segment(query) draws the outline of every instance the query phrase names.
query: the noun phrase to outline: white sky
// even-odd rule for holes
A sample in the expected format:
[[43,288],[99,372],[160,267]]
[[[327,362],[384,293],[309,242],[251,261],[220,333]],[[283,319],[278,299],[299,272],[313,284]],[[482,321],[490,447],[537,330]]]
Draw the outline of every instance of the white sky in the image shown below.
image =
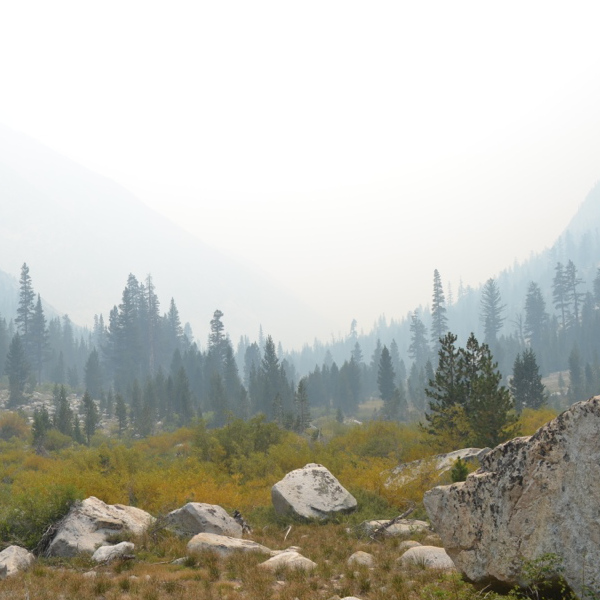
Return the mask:
[[431,297],[433,269],[438,268],[445,283],[474,285],[553,243],[600,175],[600,5],[596,2],[329,2],[325,1],[179,2],[71,2],[5,2],[0,9],[0,122],[31,136],[83,164],[122,183],[159,212],[233,256],[260,267],[330,317],[334,333],[348,330],[352,317],[367,331],[379,314],[397,318]]

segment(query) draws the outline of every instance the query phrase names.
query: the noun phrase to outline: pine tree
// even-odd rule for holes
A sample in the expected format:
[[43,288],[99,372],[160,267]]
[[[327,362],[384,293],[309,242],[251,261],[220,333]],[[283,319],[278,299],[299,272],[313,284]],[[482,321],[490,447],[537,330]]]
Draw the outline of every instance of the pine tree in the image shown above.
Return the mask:
[[74,417],[73,412],[68,401],[65,387],[62,384],[59,389],[58,406],[54,415],[54,420],[53,425],[58,431],[64,435],[71,436],[73,435],[73,431]]
[[31,360],[32,352],[32,346],[31,329],[35,311],[34,300],[35,296],[30,275],[28,266],[25,262],[22,266],[19,283],[20,287],[19,296],[19,301],[17,309],[17,316],[15,320],[17,327],[22,339],[24,350],[28,360]]
[[213,314],[213,318],[210,322],[209,349],[217,353],[219,357],[219,364],[221,364],[225,357],[225,353],[224,344],[225,340],[224,329],[224,325],[222,322],[223,312],[217,309]]
[[478,360],[477,371],[470,381],[471,391],[471,396],[466,410],[471,430],[471,434],[468,441],[473,445],[479,447],[494,447],[517,434],[516,417],[513,412],[514,406],[508,389],[501,384],[502,376],[498,370],[487,344],[482,344],[477,350]]
[[43,407],[34,409],[32,428],[33,446],[36,450],[36,452],[41,452],[46,441],[47,432],[49,431],[52,425],[49,413],[45,406],[41,406]]
[[75,441],[80,444],[85,444],[86,440],[81,428],[79,417],[75,414],[74,416],[72,436]]
[[552,285],[553,291],[553,299],[555,307],[560,311],[562,328],[565,329],[569,316],[568,285],[563,265],[559,261],[555,268],[555,274]]
[[84,380],[86,391],[95,399],[99,399],[102,394],[102,373],[99,356],[99,355],[95,347],[93,349],[89,356],[84,369]]
[[410,331],[411,335],[411,340],[409,348],[409,355],[416,364],[418,368],[423,367],[429,358],[429,348],[427,342],[425,326],[415,310],[411,315]]
[[31,337],[31,361],[37,375],[37,383],[41,384],[43,366],[46,359],[46,354],[48,347],[48,333],[40,295],[38,294],[36,303],[32,317],[30,329]]
[[384,402],[384,404],[391,403],[394,397],[395,383],[394,385],[395,373],[392,364],[390,353],[386,346],[384,346],[381,353],[378,369],[377,381],[380,397]]
[[121,394],[117,393],[115,399],[116,401],[115,414],[117,418],[118,426],[118,434],[120,438],[127,427],[127,408],[123,398]]
[[86,391],[82,399],[82,404],[84,420],[84,429],[85,443],[89,446],[92,438],[100,421],[100,418],[97,406],[90,394]]
[[497,336],[503,325],[505,318],[503,315],[506,306],[501,303],[501,296],[497,285],[494,279],[490,278],[485,284],[482,291],[481,306],[481,318],[484,328],[484,334],[485,342],[492,347],[496,344]]
[[466,418],[464,413],[465,403],[464,385],[459,367],[460,351],[456,346],[457,336],[449,332],[441,340],[441,344],[438,353],[438,366],[432,379],[425,390],[426,396],[430,399],[428,411],[425,416],[427,423],[425,428],[428,433],[437,437],[454,439],[455,436],[464,437],[464,423]]
[[210,405],[214,415],[213,423],[215,427],[222,427],[227,422],[228,404],[225,388],[220,374],[216,371],[211,374],[210,382],[209,399]]
[[23,342],[21,336],[17,332],[12,339],[6,359],[5,370],[8,376],[9,382],[9,394],[8,407],[15,407],[24,403],[25,399],[24,393],[30,374],[30,367],[26,356]]
[[509,391],[500,384],[502,377],[493,359],[488,344],[479,344],[472,333],[465,348],[455,348],[456,336],[450,333],[443,339],[439,354],[439,363],[433,379],[429,383],[426,393],[430,400],[429,411],[426,415],[427,424],[424,428],[441,446],[454,447],[465,444],[488,445],[495,445],[514,434],[516,419],[512,411],[513,406]]
[[549,317],[546,311],[546,305],[540,287],[532,281],[529,285],[525,303],[525,322],[524,331],[530,345],[535,349],[539,351],[542,347],[545,331],[548,323]]
[[445,301],[440,274],[436,268],[434,271],[433,292],[431,314],[432,319],[431,332],[431,342],[435,352],[439,348],[440,340],[447,331],[447,321]]
[[304,432],[310,424],[311,419],[310,406],[306,386],[306,380],[304,378],[299,381],[296,394],[295,395],[296,417],[296,430],[299,432]]
[[573,309],[573,324],[579,324],[580,317],[579,310],[584,294],[577,291],[578,286],[585,282],[578,276],[576,267],[573,262],[569,260],[565,269],[564,277],[566,289],[566,295],[569,302]]
[[513,396],[516,410],[519,414],[524,408],[539,409],[546,403],[547,397],[537,363],[535,355],[532,349],[528,349],[523,352],[522,358],[519,353],[515,360],[513,368],[513,376],[510,381],[510,389]]
[[356,365],[360,365],[363,361],[363,355],[362,350],[359,343],[357,342],[356,342],[351,353],[351,357],[354,361]]

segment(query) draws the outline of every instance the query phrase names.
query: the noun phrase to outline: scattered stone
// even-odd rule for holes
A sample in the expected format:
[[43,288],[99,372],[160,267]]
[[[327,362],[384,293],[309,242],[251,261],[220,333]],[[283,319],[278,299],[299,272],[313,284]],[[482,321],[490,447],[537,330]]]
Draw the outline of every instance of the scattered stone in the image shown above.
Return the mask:
[[122,542],[115,545],[107,545],[99,547],[92,556],[92,560],[99,563],[111,561],[131,554],[135,547],[133,543],[129,542]]
[[425,567],[429,569],[450,570],[457,570],[452,560],[443,548],[432,546],[420,546],[408,549],[400,558],[400,563],[404,566],[413,565],[417,565]]
[[253,552],[261,552],[267,554],[271,554],[271,550],[264,546],[254,541],[208,533],[200,533],[193,537],[187,544],[187,550],[190,552],[196,552],[204,550],[212,550],[222,555],[227,555],[235,551]]
[[[430,525],[424,521],[413,519],[403,519],[382,530],[382,535],[386,537],[397,537],[408,536],[425,531],[430,531]],[[364,528],[367,535],[371,535],[389,521],[386,520],[375,520],[364,523]]]
[[220,506],[203,503],[191,502],[182,507],[171,512],[166,517],[167,528],[179,535],[183,537],[188,537],[193,536],[199,533],[210,533],[238,538],[242,538],[243,527]]
[[15,545],[11,545],[0,552],[0,579],[4,579],[8,576],[14,575],[18,572],[28,568],[33,563],[35,559],[34,555],[25,549]]
[[375,561],[373,555],[369,553],[362,551],[357,551],[348,558],[347,563],[348,566],[357,565],[364,565],[370,568],[375,567]]
[[323,465],[311,463],[304,467],[290,472],[280,481],[274,485],[271,492],[273,505],[277,514],[282,515],[292,515],[303,518],[314,519],[324,519],[337,513],[343,513],[350,512],[356,509],[357,504],[356,500]]
[[98,546],[106,543],[107,537],[113,534],[128,531],[137,535],[142,533],[156,520],[149,513],[137,508],[119,504],[113,505],[108,505],[95,497],[90,497],[80,502],[75,503],[68,514],[58,526],[58,530],[47,550],[45,555],[52,556],[72,557],[81,552],[93,553]]
[[424,496],[425,506],[435,530],[439,533],[446,549],[462,573],[471,581],[488,583],[501,582],[509,586],[525,584],[524,566],[549,553],[561,558],[563,577],[577,596],[582,597],[586,590],[600,591],[600,523],[597,500],[600,496],[600,396],[574,405],[537,431],[533,436],[517,438],[498,446],[483,459],[481,468],[468,476],[466,481],[433,489]]
[[257,566],[274,571],[282,567],[293,569],[312,570],[317,567],[317,564],[295,551],[284,551],[270,558]]
[[186,558],[188,557],[180,557],[182,558],[178,558],[172,561],[171,564],[178,565],[185,565],[188,559]]

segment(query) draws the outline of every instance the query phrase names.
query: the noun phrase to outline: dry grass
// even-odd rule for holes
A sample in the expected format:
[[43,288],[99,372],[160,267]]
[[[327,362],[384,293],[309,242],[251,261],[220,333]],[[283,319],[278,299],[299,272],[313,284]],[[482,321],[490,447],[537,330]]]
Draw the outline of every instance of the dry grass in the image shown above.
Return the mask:
[[[153,540],[148,536],[136,540],[136,560],[117,561],[109,565],[93,566],[88,556],[69,560],[40,560],[30,569],[0,583],[0,599],[56,600],[85,599],[110,600],[295,600],[329,599],[336,597],[355,596],[364,600],[408,600],[426,598],[470,599],[478,596],[478,592],[455,575],[430,571],[418,566],[409,569],[399,566],[399,539],[390,538],[377,542],[359,537],[345,524],[317,524],[293,525],[285,541],[286,527],[273,524],[254,532],[251,538],[275,550],[298,545],[303,555],[317,563],[317,568],[311,572],[287,570],[283,569],[273,573],[257,567],[268,557],[259,553],[235,554],[224,557],[207,551],[187,557],[183,565],[173,565],[172,560],[186,556],[186,541],[165,534]],[[369,551],[375,558],[375,568],[347,566],[347,558],[357,550]]]

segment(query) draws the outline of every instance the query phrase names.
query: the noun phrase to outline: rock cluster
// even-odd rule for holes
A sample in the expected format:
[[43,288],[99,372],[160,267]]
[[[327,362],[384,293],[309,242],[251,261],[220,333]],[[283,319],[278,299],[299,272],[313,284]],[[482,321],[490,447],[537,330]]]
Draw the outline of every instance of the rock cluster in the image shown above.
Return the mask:
[[439,534],[444,546],[456,565],[468,579],[477,582],[498,581],[509,585],[526,584],[524,567],[548,554],[558,556],[563,568],[563,577],[578,596],[586,589],[598,592],[600,588],[600,512],[597,505],[600,494],[600,396],[576,404],[529,437],[516,438],[497,447],[483,458],[481,468],[461,483],[435,488],[425,495],[424,503],[434,528]]

